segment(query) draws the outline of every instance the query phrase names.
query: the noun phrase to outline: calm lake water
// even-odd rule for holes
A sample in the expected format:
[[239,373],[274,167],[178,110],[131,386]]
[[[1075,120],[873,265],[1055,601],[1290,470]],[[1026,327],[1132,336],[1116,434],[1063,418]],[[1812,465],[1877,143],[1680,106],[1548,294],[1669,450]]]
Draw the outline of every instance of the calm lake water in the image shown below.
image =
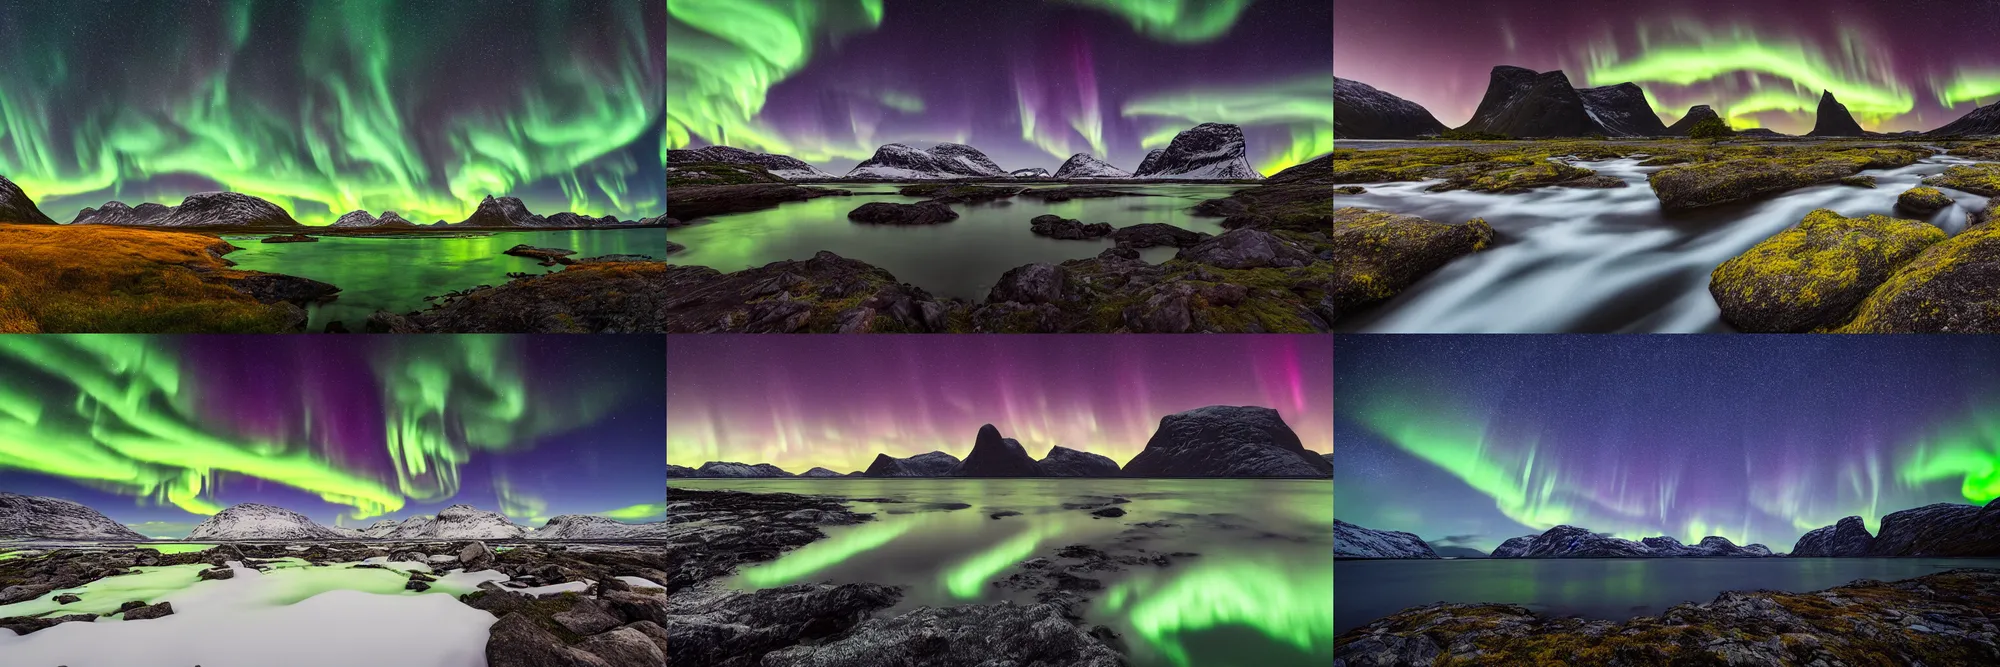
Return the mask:
[[[823,250],[875,265],[938,296],[982,300],[1005,271],[1025,264],[1091,258],[1114,244],[1109,240],[1058,240],[1032,234],[1029,221],[1038,215],[1053,214],[1087,223],[1105,222],[1117,227],[1160,222],[1196,232],[1222,234],[1221,218],[1191,216],[1186,209],[1205,200],[1228,196],[1243,185],[1131,185],[1116,189],[1155,195],[1075,200],[1053,204],[1021,196],[989,203],[951,205],[961,217],[945,224],[910,226],[862,224],[849,221],[846,214],[864,204],[874,202],[916,203],[926,198],[897,196],[900,185],[838,185],[829,185],[854,192],[854,196],[820,198],[753,212],[723,215],[668,232],[672,240],[689,248],[671,258],[674,264],[708,266],[728,273],[784,260],[804,260]],[[1158,264],[1174,256],[1176,248],[1151,248],[1140,251],[1144,260]]]
[[1334,570],[1340,583],[1336,617],[1339,633],[1359,627],[1407,608],[1440,602],[1518,604],[1547,615],[1616,620],[1657,615],[1676,604],[1711,602],[1720,592],[1768,589],[1795,592],[1817,591],[1862,579],[1894,581],[1957,568],[2000,567],[2000,559],[1925,559],[1772,558],[1766,559],[1497,559],[1340,561]]
[[501,254],[517,244],[577,251],[576,258],[616,254],[634,254],[660,258],[665,256],[665,236],[663,228],[510,232],[460,236],[321,237],[320,242],[271,244],[260,242],[265,235],[223,237],[242,249],[227,256],[239,269],[281,273],[332,283],[343,290],[333,302],[312,307],[308,331],[320,331],[327,322],[341,320],[351,330],[358,331],[371,313],[380,310],[404,313],[429,307],[423,298],[479,286],[505,283],[509,272],[544,273],[560,267],[540,267],[535,260]]
[[[922,605],[941,606],[1011,600],[1033,603],[1033,596],[990,584],[1020,570],[1017,563],[1081,543],[1112,552],[1125,544],[1163,553],[1190,552],[1200,554],[1165,568],[1138,565],[1123,572],[1092,573],[1106,585],[1087,605],[1085,620],[1117,629],[1135,667],[1323,666],[1331,662],[1333,630],[1332,485],[1324,481],[1240,480],[916,480],[672,480],[675,487],[897,499],[904,503],[852,503],[858,511],[877,512],[877,520],[858,525],[823,528],[830,537],[795,550],[771,562],[743,569],[731,583],[749,590],[802,582],[867,582],[904,586],[904,600],[886,616]],[[1101,502],[1110,495],[1129,499],[1122,518],[1096,518],[1083,509],[1064,509],[1063,503]],[[968,509],[942,510],[931,503],[968,503]],[[1155,520],[1171,526],[1141,529],[1132,525]],[[1013,510],[1023,515],[992,519],[990,513]]]
[[[1907,167],[1861,171],[1878,180],[1875,189],[1829,183],[1685,212],[1664,213],[1646,178],[1663,167],[1640,167],[1637,159],[1572,163],[1627,182],[1623,189],[1542,188],[1519,194],[1423,191],[1439,181],[1367,184],[1365,194],[1335,197],[1335,205],[1380,209],[1455,224],[1482,217],[1497,231],[1494,245],[1486,250],[1450,263],[1383,304],[1342,321],[1342,329],[1379,333],[1730,332],[1707,289],[1711,272],[1722,263],[1797,223],[1813,209],[1826,208],[1848,217],[1882,214],[1906,218],[1917,216],[1896,211],[1896,197],[1922,179],[1968,160],[1940,155]],[[1968,214],[1983,207],[1986,197],[1940,187],[1955,203],[1925,218],[1952,235],[1965,228]]]

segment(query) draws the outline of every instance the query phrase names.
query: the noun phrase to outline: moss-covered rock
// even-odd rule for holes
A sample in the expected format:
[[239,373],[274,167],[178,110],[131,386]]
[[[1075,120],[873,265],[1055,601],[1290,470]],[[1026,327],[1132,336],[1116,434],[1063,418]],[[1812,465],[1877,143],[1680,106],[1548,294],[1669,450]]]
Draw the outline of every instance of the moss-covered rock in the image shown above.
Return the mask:
[[1856,150],[1827,153],[1812,153],[1767,157],[1744,157],[1714,161],[1688,163],[1667,167],[1650,175],[1648,180],[1665,209],[1685,209],[1714,205],[1842,179],[1865,169],[1912,165],[1920,155],[1906,151]]
[[2000,196],[2000,163],[1978,163],[1969,165],[1955,165],[1947,168],[1943,173],[1925,178],[1922,182],[1926,185],[1947,187],[1990,197]]
[[1839,331],[1859,333],[2000,333],[2000,225],[1988,223],[1975,226],[1949,239],[1930,246],[1881,284],[1860,304],[1853,319]]
[[1874,215],[1863,218],[1847,218],[1824,208],[1807,214],[1800,224],[1771,237],[1713,270],[1709,289],[1727,323],[1747,332],[1805,332],[1838,326],[1848,320],[1855,307],[1898,268],[1946,236],[1942,230],[1926,223]]
[[1483,219],[1475,219],[1463,224],[1438,223],[1418,217],[1358,208],[1335,210],[1330,245],[1334,274],[1332,288],[1333,305],[1337,316],[1389,298],[1431,272],[1458,258],[1486,248],[1492,242],[1493,230]]
[[1358,186],[1340,186],[1333,189],[1334,195],[1358,195],[1366,192],[1365,188]]
[[1877,182],[1874,176],[1864,175],[1856,175],[1842,178],[1838,181],[1844,185],[1871,189],[1877,187]]
[[1914,213],[1926,215],[1951,205],[1952,200],[1942,192],[1934,188],[1919,186],[1905,191],[1898,197],[1897,208]]

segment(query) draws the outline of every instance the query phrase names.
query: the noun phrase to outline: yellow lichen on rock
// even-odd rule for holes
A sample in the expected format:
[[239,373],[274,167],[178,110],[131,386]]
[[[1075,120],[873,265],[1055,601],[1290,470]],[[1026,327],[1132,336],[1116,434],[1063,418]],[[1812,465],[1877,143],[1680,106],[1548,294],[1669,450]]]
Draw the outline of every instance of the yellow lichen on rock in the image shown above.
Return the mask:
[[1828,209],[1811,211],[1800,224],[1771,237],[1716,268],[1711,274],[1710,292],[1720,308],[1725,321],[1747,332],[1802,332],[1839,326],[1862,300],[1897,269],[1930,246],[1946,239],[1943,230],[1925,223],[1879,215],[1848,219]]

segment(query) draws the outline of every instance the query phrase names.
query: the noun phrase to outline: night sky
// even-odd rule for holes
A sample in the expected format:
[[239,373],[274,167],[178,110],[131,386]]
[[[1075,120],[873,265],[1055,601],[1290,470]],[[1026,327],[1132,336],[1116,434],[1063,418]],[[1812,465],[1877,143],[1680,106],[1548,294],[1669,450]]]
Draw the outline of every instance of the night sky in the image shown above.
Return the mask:
[[662,514],[663,341],[657,337],[585,336],[38,336],[0,336],[0,489],[80,501],[149,535],[179,537],[208,515],[243,501],[283,506],[329,525],[365,526],[382,517],[402,518],[461,503],[506,513],[517,522],[536,526],[557,513],[590,513],[635,520]]
[[1898,2],[1863,0],[1675,0],[1660,2],[1603,2],[1596,0],[1341,0],[1335,4],[1335,73],[1422,104],[1449,127],[1468,121],[1484,93],[1492,66],[1507,64],[1543,71],[1562,69],[1577,87],[1635,82],[1647,91],[1663,121],[1671,123],[1696,104],[1708,104],[1738,127],[1766,127],[1801,135],[1811,129],[1821,89],[1831,90],[1867,130],[1888,131],[1935,129],[2000,96],[2000,50],[1965,46],[2000,42],[2000,2],[1989,0],[1913,0]]
[[1407,336],[1340,336],[1336,469],[1338,518],[1367,527],[1412,532],[1432,542],[1490,550],[1502,541],[1565,523],[1630,539],[1665,534],[1691,543],[1709,534],[1789,552],[1800,534],[1860,514],[1873,532],[1886,513],[1938,502],[1982,504],[2000,495],[2000,378],[1990,371],[2000,363],[2000,341],[1982,337],[1628,336]]
[[893,141],[924,147],[944,141],[973,144],[1007,170],[1040,167],[1053,171],[1074,152],[1093,153],[1130,172],[1151,148],[1162,148],[1180,131],[1204,121],[1243,124],[1252,162],[1267,174],[1331,150],[1330,4],[1324,0],[983,0],[975,3],[920,0],[672,0],[669,4],[667,140],[673,147],[718,144],[792,155],[839,175]]
[[1325,453],[1333,448],[1331,337],[1253,334],[1222,336],[1045,335],[1027,336],[803,336],[712,335],[675,337],[668,349],[668,462],[693,468],[712,460],[773,464],[797,474],[819,465],[841,473],[865,469],[879,452],[902,458],[938,449],[964,458],[981,424],[991,423],[1038,459],[1058,445],[1104,455],[1122,464],[1140,452],[1165,415],[1209,405],[1254,405],[1276,409],[1309,449]]
[[349,210],[396,211],[417,224],[462,220],[487,195],[519,195],[536,213],[575,212],[632,219],[658,214],[663,207],[664,4],[659,0],[172,0],[12,0],[0,4],[0,169],[60,222],[109,200],[178,204],[187,193],[229,189],[268,199],[307,224],[328,224]]

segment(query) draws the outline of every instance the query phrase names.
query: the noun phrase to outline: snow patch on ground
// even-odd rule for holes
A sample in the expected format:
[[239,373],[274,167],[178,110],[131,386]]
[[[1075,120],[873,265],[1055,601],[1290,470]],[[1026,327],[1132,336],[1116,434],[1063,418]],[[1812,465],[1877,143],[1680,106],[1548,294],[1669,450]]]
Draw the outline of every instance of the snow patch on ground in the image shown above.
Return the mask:
[[645,578],[634,576],[618,576],[617,579],[634,588],[649,588],[665,590],[666,586]]
[[555,595],[567,592],[573,592],[582,593],[588,590],[592,582],[585,580],[542,586],[514,589],[509,589],[515,593],[536,597]]
[[[357,665],[394,665],[398,667],[484,667],[488,628],[495,620],[489,613],[463,605],[450,594],[380,593],[346,589],[317,592],[301,599],[295,597],[340,578],[368,578],[364,587],[378,588],[385,583],[373,579],[402,577],[381,570],[309,567],[262,573],[233,565],[235,579],[201,582],[159,599],[174,603],[174,615],[141,621],[102,619],[93,623],[66,623],[25,636],[0,633],[0,662],[10,665],[65,665],[69,667],[270,667],[351,667]],[[481,580],[505,580],[505,575],[492,571],[447,574],[433,588],[473,590]]]

